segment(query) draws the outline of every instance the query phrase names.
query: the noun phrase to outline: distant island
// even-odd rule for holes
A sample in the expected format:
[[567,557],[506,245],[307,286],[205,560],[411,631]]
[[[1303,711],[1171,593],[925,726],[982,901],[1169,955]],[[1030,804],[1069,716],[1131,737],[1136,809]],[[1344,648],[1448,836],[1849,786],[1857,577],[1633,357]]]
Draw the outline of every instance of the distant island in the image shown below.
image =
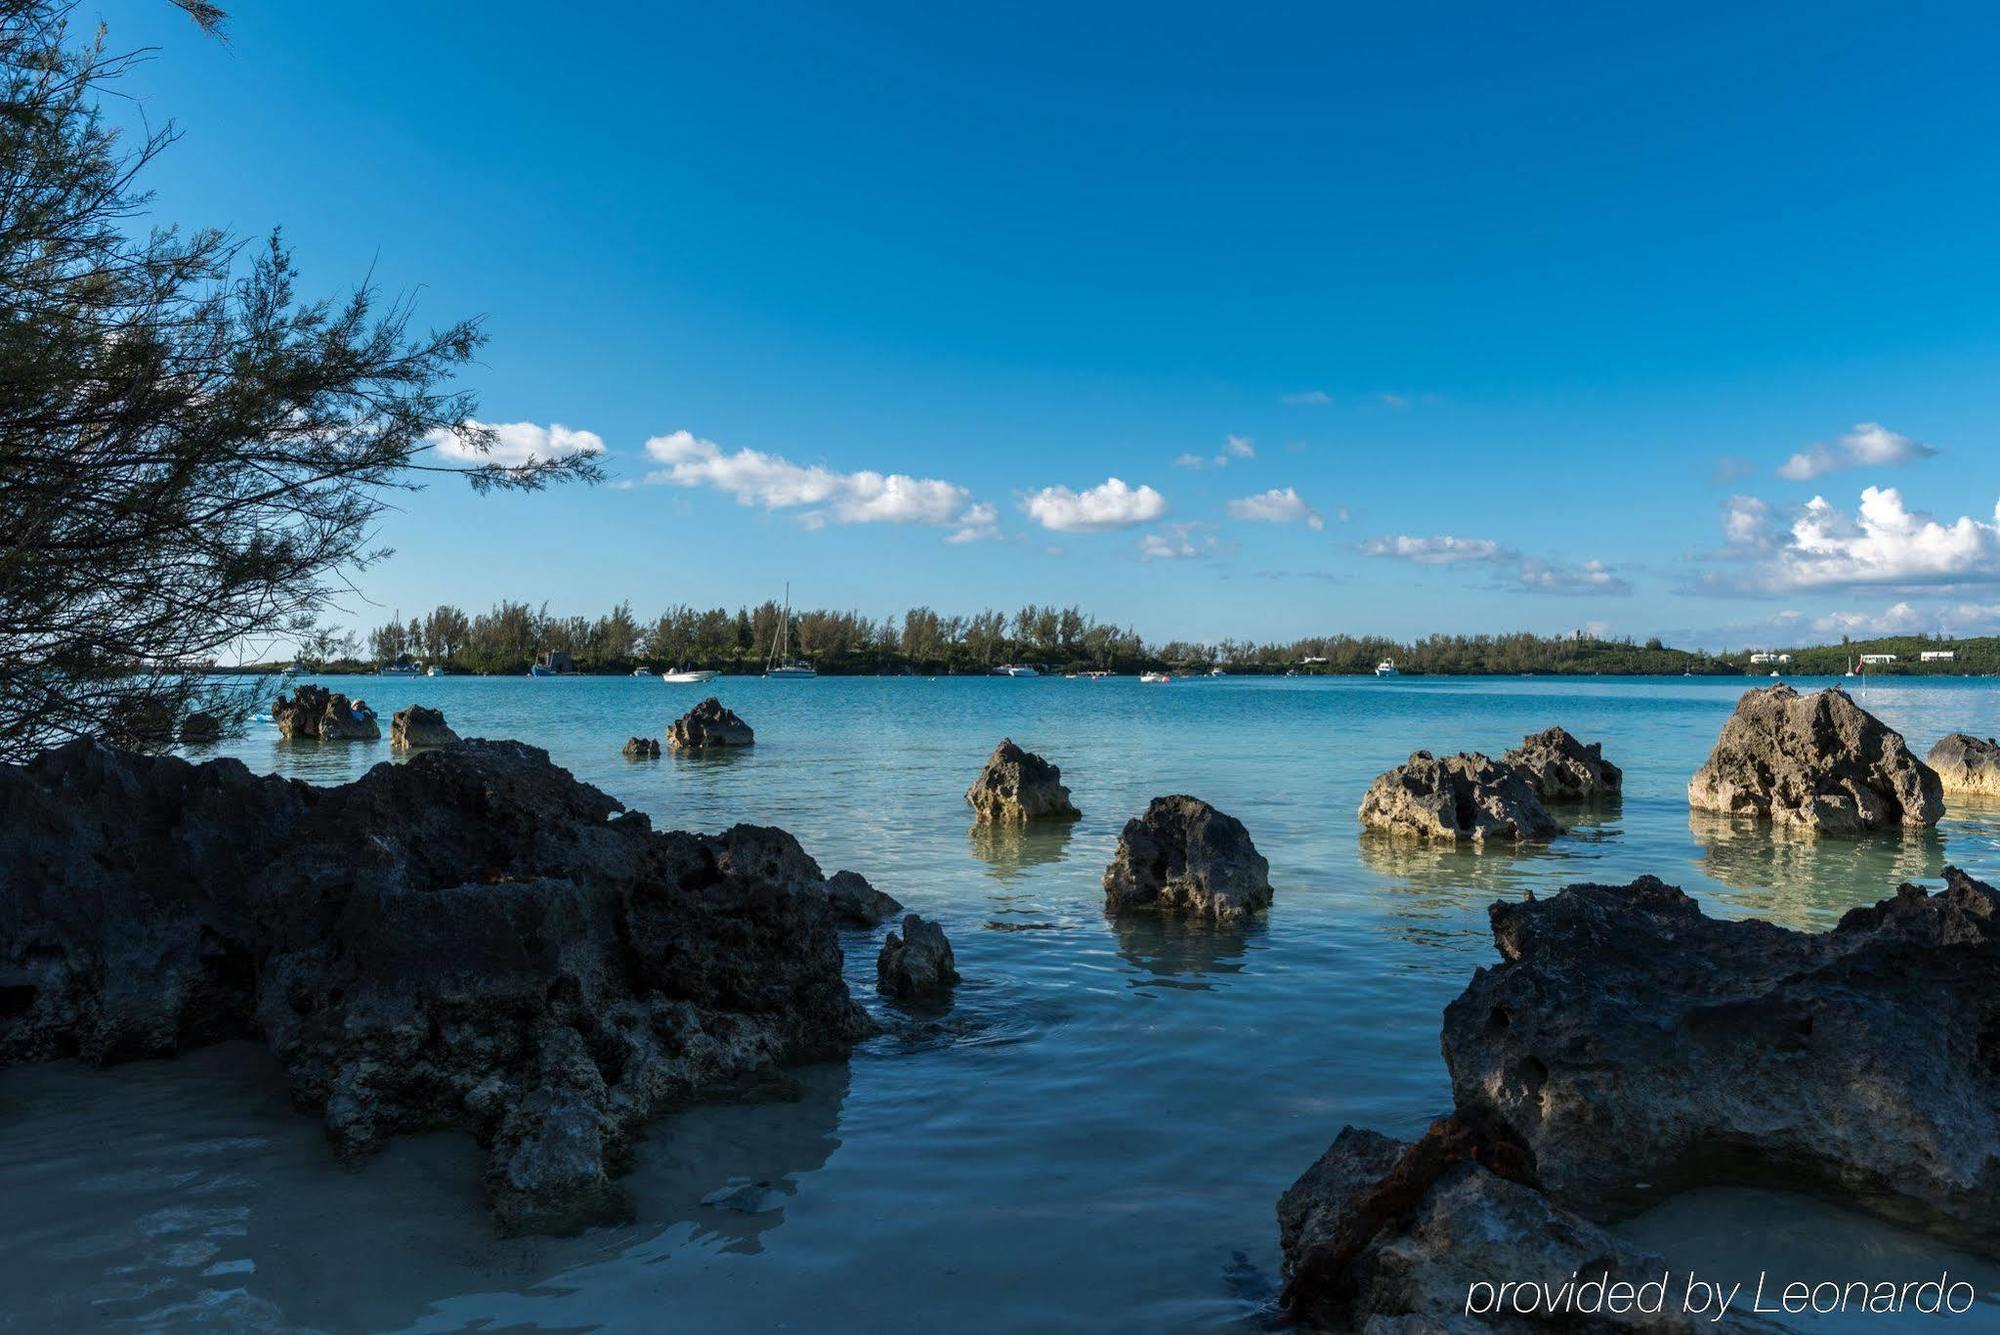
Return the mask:
[[[825,675],[982,675],[1006,664],[1029,664],[1048,672],[1205,672],[1218,668],[1233,674],[1370,675],[1386,660],[1404,675],[1552,675],[1839,676],[1853,669],[1871,675],[1986,675],[2000,673],[2000,637],[1888,637],[1823,645],[1762,646],[1712,652],[1671,647],[1658,640],[1532,634],[1436,635],[1405,643],[1379,636],[1336,634],[1279,642],[1148,643],[1134,630],[1102,622],[1080,608],[1030,605],[1012,614],[994,610],[949,616],[923,606],[877,619],[857,611],[793,610],[790,645]],[[625,603],[598,617],[554,615],[525,603],[505,601],[474,615],[447,604],[420,618],[394,619],[370,633],[365,649],[352,635],[322,636],[290,662],[259,663],[248,670],[279,671],[294,666],[326,674],[372,673],[387,664],[434,666],[446,675],[520,675],[551,659],[583,675],[621,675],[680,666],[729,673],[760,673],[776,639],[782,610],[776,601],[738,609],[674,607],[647,624]]]

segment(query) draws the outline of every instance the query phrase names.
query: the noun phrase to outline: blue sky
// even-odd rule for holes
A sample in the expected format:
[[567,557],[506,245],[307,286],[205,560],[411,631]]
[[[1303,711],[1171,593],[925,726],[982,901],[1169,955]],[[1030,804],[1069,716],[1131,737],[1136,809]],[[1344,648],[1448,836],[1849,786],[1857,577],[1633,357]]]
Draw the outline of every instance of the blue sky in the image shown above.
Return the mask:
[[226,45],[203,38],[160,0],[101,5],[114,44],[161,48],[127,86],[147,118],[176,120],[185,137],[153,171],[159,218],[256,234],[282,223],[311,290],[340,291],[368,272],[436,322],[480,312],[492,341],[466,383],[523,446],[600,446],[616,485],[497,500],[441,484],[408,499],[381,532],[397,554],[362,578],[353,621],[519,596],[566,611],[758,602],[790,579],[796,601],[873,613],[1073,601],[1160,639],[1601,628],[1729,644],[1895,628],[1976,631],[2000,626],[2000,245],[2000,106],[1989,77],[2000,17],[1990,6],[1032,6],[631,6],[551,20],[547,5],[238,5]]

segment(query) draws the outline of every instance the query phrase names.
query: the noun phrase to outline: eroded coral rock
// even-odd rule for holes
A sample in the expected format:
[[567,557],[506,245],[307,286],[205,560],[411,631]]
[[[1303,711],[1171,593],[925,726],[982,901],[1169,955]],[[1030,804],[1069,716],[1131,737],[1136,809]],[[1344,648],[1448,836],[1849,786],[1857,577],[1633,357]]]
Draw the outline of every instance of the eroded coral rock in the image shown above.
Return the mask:
[[1503,754],[1502,762],[1521,769],[1543,802],[1596,802],[1618,797],[1622,791],[1622,770],[1603,758],[1601,743],[1583,744],[1561,727],[1554,726],[1525,738],[1521,746]]
[[290,739],[344,740],[379,740],[381,734],[376,714],[359,701],[350,701],[345,694],[307,683],[299,685],[291,696],[279,694],[273,704],[273,716],[283,737]]
[[1038,820],[1074,820],[1081,817],[1061,779],[1061,770],[1035,753],[1026,751],[1009,739],[1002,739],[965,795],[982,824],[1023,824]]
[[634,736],[628,738],[621,751],[626,759],[657,759],[661,754],[661,745],[658,739]]
[[1440,758],[1419,750],[1406,763],[1379,776],[1371,785],[1357,813],[1362,826],[1394,835],[1453,842],[1523,842],[1550,838],[1563,832],[1563,826],[1549,813],[1535,787],[1521,768],[1474,752]]
[[667,744],[675,750],[694,750],[714,748],[747,747],[754,745],[754,732],[741,718],[721,704],[719,698],[711,697],[702,701],[670,725],[667,731]]
[[412,705],[392,716],[391,737],[391,749],[406,750],[447,746],[459,741],[457,734],[447,725],[443,711],[419,705]]
[[2000,741],[1979,738],[1963,733],[1954,733],[1940,740],[1927,755],[1926,762],[1937,774],[1944,792],[1971,795],[2000,797]]
[[911,913],[903,919],[900,933],[890,932],[877,959],[878,989],[883,995],[900,1001],[936,1001],[949,997],[952,986],[959,981],[953,951],[940,925]]
[[1103,877],[1107,911],[1118,914],[1136,911],[1160,912],[1233,924],[1272,903],[1267,860],[1259,854],[1241,822],[1199,799],[1184,795],[1156,797],[1142,815],[1126,822],[1114,856]]

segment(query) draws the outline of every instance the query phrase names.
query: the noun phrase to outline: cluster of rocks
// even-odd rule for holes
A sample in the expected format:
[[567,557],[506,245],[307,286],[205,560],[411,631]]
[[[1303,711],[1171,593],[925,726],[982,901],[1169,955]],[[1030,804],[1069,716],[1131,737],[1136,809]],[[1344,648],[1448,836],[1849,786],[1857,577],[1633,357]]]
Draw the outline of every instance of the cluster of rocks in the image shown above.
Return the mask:
[[350,700],[345,694],[305,682],[299,685],[291,696],[280,693],[274,701],[272,712],[282,738],[298,740],[380,740],[381,732],[374,712],[360,702]]
[[[835,903],[860,892],[842,877],[837,888],[785,831],[741,826],[713,836],[662,831],[521,744],[468,740],[329,788],[253,773],[232,759],[195,764],[75,742],[0,775],[0,1067],[72,1055],[97,1064],[172,1054],[227,1039],[262,1039],[286,1071],[296,1103],[321,1115],[339,1154],[364,1155],[397,1133],[467,1130],[488,1150],[485,1185],[494,1216],[509,1230],[566,1231],[627,1212],[618,1176],[639,1126],[663,1111],[772,1079],[785,1065],[840,1057],[873,1027],[844,985]],[[322,717],[328,702],[309,696],[291,706]]]
[[1563,824],[1548,810],[1548,804],[1599,802],[1617,798],[1622,792],[1622,771],[1603,757],[1600,743],[1583,744],[1559,726],[1531,736],[1496,760],[1478,752],[1439,757],[1427,751],[1416,751],[1406,763],[1379,776],[1369,787],[1357,814],[1364,828],[1418,839],[1451,842],[1526,842],[1551,838],[1564,832]]
[[2000,1245],[2000,892],[1950,868],[1939,893],[1904,884],[1891,899],[1849,912],[1829,933],[1801,933],[1756,920],[1712,920],[1682,891],[1649,877],[1624,886],[1574,885],[1547,899],[1495,904],[1489,913],[1502,964],[1480,972],[1445,1012],[1443,1044],[1456,1110],[1425,1139],[1407,1147],[1350,1128],[1280,1203],[1289,1304],[1305,1321],[1331,1329],[1509,1329],[1444,1321],[1464,1309],[1468,1275],[1569,1275],[1583,1256],[1617,1274],[1643,1273],[1652,1263],[1601,1233],[1601,1223],[1682,1189],[1723,1182],[1813,1189],[1983,1253]]
[[1940,740],[1927,755],[1926,764],[1936,772],[1944,792],[1976,796],[2000,797],[2000,741],[1979,738],[1963,733],[1954,733]]
[[669,747],[676,750],[695,750],[750,747],[754,744],[754,733],[751,727],[714,697],[708,697],[668,726],[666,736]]
[[1910,751],[1903,738],[1836,688],[1804,695],[1783,683],[1745,693],[1723,730],[1711,754],[1689,783],[1688,798],[1693,809],[1766,821],[1779,828],[1812,833],[1850,834],[1876,830],[1913,829],[1934,826],[1944,810],[1939,775]]
[[1257,852],[1242,823],[1194,796],[1174,795],[1155,798],[1142,815],[1127,822],[1103,878],[1107,911],[1116,914],[1147,910],[1231,925],[1270,905],[1273,897],[1267,860]]
[[640,736],[632,736],[627,739],[622,750],[623,756],[628,759],[658,759],[662,752],[659,740]]
[[457,735],[448,725],[441,710],[418,705],[412,705],[392,715],[391,736],[391,748],[398,750],[409,750],[450,746],[460,741]]
[[1039,820],[1077,820],[1081,814],[1071,801],[1069,790],[1061,782],[1061,769],[1034,753],[1025,750],[1009,739],[1002,739],[965,795],[980,824],[1023,824]]

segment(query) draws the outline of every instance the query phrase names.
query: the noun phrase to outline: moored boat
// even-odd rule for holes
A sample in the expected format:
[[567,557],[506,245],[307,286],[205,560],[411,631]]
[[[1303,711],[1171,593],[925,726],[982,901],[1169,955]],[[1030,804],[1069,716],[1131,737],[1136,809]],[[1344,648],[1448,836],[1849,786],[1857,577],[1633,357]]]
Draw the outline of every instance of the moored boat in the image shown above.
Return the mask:
[[1139,679],[1142,683],[1151,684],[1169,684],[1172,679],[1170,675],[1164,672],[1148,671],[1141,674]]
[[771,656],[767,661],[764,678],[774,680],[796,680],[816,678],[818,673],[809,663],[789,657],[789,584],[787,582],[779,629],[774,642]]
[[1401,675],[1392,659],[1385,658],[1374,668],[1374,675],[1378,677],[1393,677]]
[[666,671],[660,674],[662,682],[669,684],[698,684],[714,680],[720,674],[718,670],[702,669],[689,669],[684,668]]

